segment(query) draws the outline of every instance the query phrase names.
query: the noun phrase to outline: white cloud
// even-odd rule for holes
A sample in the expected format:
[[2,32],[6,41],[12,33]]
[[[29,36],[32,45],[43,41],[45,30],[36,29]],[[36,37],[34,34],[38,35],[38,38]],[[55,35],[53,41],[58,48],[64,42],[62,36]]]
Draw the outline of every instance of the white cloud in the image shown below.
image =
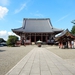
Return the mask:
[[43,17],[45,16],[38,11],[34,12],[36,13],[29,13],[32,15],[38,17]]
[[37,13],[35,14],[34,15],[34,16],[41,17],[43,17],[43,14]]
[[19,13],[20,12],[26,7],[26,3],[25,3],[23,4],[22,4],[20,8],[15,10],[15,14]]
[[7,32],[9,36],[10,35],[17,35],[15,33],[11,32]]
[[8,0],[0,0],[0,5],[5,6],[9,5],[10,1]]
[[8,32],[5,30],[1,31],[0,32],[0,38],[2,38],[6,40],[7,40],[9,35],[14,35],[19,37],[19,36],[12,32]]
[[5,36],[7,33],[7,31],[0,31],[0,36]]
[[19,13],[20,12],[25,8],[26,8],[29,3],[31,4],[32,0],[28,0],[24,1],[21,5],[20,3],[20,7],[15,10],[14,13],[15,14]]
[[1,19],[7,14],[9,10],[5,7],[0,6],[0,19]]
[[68,17],[70,14],[66,15],[62,17],[58,20],[55,22],[58,22]]

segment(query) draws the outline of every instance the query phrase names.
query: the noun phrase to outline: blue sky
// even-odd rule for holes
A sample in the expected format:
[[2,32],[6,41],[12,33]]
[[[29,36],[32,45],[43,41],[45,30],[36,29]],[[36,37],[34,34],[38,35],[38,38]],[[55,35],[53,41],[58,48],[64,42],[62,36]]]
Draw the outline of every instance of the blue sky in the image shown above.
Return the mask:
[[50,18],[52,23],[53,27],[61,29],[67,29],[67,27],[70,31],[73,25],[71,22],[71,21],[75,19],[75,0],[0,0],[0,37],[5,38],[3,39],[7,39],[8,35],[14,34],[13,35],[15,34],[13,33],[12,33],[11,29],[18,28],[22,26],[23,17],[24,18]]

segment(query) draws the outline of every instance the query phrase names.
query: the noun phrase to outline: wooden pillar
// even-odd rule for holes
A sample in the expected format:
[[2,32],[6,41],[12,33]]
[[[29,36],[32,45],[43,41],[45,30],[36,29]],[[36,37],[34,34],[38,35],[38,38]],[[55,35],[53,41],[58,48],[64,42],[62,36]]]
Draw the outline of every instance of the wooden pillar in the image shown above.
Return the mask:
[[35,34],[35,44],[36,42],[36,32]]
[[21,41],[20,46],[22,43],[22,33],[20,33],[20,43]]
[[66,42],[66,48],[68,48],[68,39]]
[[31,41],[31,33],[30,35],[30,43]]
[[72,44],[70,40],[69,42],[69,46],[71,47],[68,48],[72,48]]
[[26,46],[26,35],[24,33],[23,35],[24,41],[23,39],[24,43],[24,46]]
[[68,48],[70,48],[70,41],[68,41]]
[[41,41],[43,41],[43,37],[41,33]]
[[47,34],[46,36],[46,44],[47,42]]
[[60,48],[63,48],[63,43],[64,42],[60,41]]
[[61,48],[61,42],[59,40],[59,48]]
[[22,34],[20,34],[20,40],[22,40]]
[[73,44],[73,48],[75,48],[75,40],[74,38]]
[[31,33],[30,35],[30,45],[31,43]]

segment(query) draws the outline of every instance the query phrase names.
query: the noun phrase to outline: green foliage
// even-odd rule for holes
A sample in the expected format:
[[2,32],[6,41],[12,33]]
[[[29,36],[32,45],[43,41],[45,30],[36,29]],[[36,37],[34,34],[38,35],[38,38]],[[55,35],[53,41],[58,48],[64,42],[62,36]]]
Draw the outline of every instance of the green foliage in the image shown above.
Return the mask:
[[73,25],[71,32],[71,33],[75,35],[75,25]]
[[75,35],[75,20],[74,20],[70,23],[73,23],[73,26],[71,30],[71,33]]
[[15,46],[16,41],[18,41],[18,37],[16,36],[11,35],[11,36],[8,37],[7,44],[9,46]]

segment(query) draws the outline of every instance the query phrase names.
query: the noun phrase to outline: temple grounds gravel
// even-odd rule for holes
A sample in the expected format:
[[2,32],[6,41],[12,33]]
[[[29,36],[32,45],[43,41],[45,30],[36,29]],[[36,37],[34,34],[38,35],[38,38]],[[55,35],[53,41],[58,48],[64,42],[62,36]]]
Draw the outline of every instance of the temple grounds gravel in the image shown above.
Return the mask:
[[[27,54],[35,47],[37,47],[37,45],[31,45],[27,46],[15,47],[0,47],[0,75],[4,75],[13,67]],[[57,46],[43,45],[41,46],[43,47],[50,51],[54,53],[66,61],[66,62],[75,67],[75,49],[59,49],[59,47]]]
[[23,46],[19,47],[0,47],[0,75],[4,75],[15,65],[28,53],[35,47],[33,46]]
[[49,46],[45,47],[46,49],[54,53],[66,61],[66,62],[75,67],[75,49],[61,49],[57,46]]

